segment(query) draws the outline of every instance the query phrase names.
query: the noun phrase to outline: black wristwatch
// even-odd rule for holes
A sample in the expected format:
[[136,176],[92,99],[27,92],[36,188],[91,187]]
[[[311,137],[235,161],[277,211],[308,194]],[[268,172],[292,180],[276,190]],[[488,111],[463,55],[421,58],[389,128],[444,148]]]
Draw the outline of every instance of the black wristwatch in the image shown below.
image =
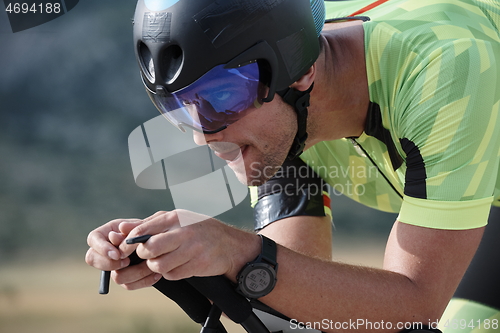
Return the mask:
[[253,261],[246,264],[239,273],[237,277],[237,285],[236,290],[244,296],[250,299],[256,299],[264,296],[270,293],[275,286],[277,278],[277,271],[278,265],[276,260],[277,252],[276,242],[260,234],[259,235],[262,241],[262,249],[260,255]]

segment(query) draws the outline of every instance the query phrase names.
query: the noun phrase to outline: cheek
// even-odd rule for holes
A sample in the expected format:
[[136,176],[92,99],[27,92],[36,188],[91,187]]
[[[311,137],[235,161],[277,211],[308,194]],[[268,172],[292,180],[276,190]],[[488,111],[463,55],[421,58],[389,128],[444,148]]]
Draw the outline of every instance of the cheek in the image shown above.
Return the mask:
[[284,160],[289,150],[297,130],[297,124],[296,115],[291,106],[280,101],[267,103],[259,109],[246,116],[234,124],[228,127],[231,132],[233,139],[237,139],[235,142],[249,146],[249,154],[247,154],[245,164],[246,166],[253,161],[263,162],[273,156],[274,163],[276,158]]
[[297,120],[295,112],[288,105],[284,104],[277,110],[275,110],[273,120],[265,123],[266,138],[270,138],[269,139],[265,146],[266,150],[273,151],[280,151],[284,150],[288,151],[297,132]]
[[279,142],[292,141],[297,131],[297,118],[295,113],[291,106],[281,101],[278,103],[271,103],[269,108],[258,110],[261,111],[265,111],[259,113],[260,118],[259,125],[257,129],[257,137],[263,141],[266,149],[271,149],[273,142]]
[[294,111],[290,108],[282,108],[274,110],[267,115],[265,122],[261,122],[260,126],[254,134],[253,140],[254,144],[249,151],[245,163],[245,167],[249,178],[255,180],[257,185],[269,179],[279,168],[285,160],[287,156],[295,136],[297,129],[296,116]]

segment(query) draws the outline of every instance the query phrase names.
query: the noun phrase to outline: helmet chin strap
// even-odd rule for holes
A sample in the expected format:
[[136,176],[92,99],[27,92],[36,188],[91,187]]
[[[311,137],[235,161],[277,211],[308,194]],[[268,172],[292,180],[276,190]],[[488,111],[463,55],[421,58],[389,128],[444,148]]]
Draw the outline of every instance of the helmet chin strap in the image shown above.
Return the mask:
[[290,87],[286,89],[277,92],[285,102],[293,107],[297,115],[297,121],[298,127],[297,132],[287,157],[287,159],[292,160],[298,157],[303,151],[308,136],[307,131],[307,120],[308,112],[307,108],[309,105],[310,93],[313,89],[314,83],[305,91],[300,91]]

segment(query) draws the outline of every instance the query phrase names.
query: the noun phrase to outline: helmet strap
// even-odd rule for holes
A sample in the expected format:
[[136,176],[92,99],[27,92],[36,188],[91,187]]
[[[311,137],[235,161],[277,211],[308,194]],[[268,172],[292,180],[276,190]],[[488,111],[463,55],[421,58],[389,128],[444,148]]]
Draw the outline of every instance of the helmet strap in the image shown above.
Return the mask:
[[285,102],[293,107],[297,115],[297,123],[298,125],[297,132],[287,157],[290,161],[296,158],[303,152],[308,135],[307,130],[307,123],[308,109],[310,97],[310,93],[313,89],[314,83],[305,91],[300,91],[289,87],[283,90],[277,92]]

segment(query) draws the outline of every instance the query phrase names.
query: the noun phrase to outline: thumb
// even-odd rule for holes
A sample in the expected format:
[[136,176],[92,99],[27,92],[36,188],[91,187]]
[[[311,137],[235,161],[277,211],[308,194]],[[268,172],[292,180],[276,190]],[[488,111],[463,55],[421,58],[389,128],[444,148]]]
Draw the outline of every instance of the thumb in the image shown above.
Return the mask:
[[137,219],[135,220],[131,220],[125,221],[120,223],[118,227],[121,233],[125,236],[127,236],[134,228],[143,223],[143,220]]

